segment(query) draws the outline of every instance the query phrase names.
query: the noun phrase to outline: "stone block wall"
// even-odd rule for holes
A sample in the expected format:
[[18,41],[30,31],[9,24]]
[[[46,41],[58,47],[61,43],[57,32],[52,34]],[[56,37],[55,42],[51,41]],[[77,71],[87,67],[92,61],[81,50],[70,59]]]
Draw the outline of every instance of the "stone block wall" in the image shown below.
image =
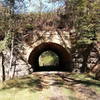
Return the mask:
[[[96,42],[94,43],[89,46],[82,48],[84,47],[76,48],[74,52],[72,52],[72,56],[73,60],[72,58],[73,66],[73,72],[78,72],[78,73],[82,72],[82,66],[85,72],[86,71],[89,72],[87,71],[92,71],[97,65],[98,67],[97,71],[99,69],[100,71],[100,42]],[[87,49],[84,49],[85,48]]]
[[[33,68],[32,70],[30,63],[29,65],[28,60],[29,56],[33,49],[42,43],[50,42],[55,43],[56,43],[67,49],[70,49],[71,48],[71,44],[69,32],[65,31],[40,31],[36,30],[33,32],[29,32],[25,35],[23,35],[22,40],[17,46],[15,46],[13,57],[12,65],[10,69],[10,62],[11,54],[10,54],[11,52],[9,48],[3,51],[4,56],[4,60],[3,64],[5,69],[5,77],[6,81],[8,79],[14,78],[12,77],[17,77],[27,75],[33,72]],[[2,80],[2,65],[1,61],[2,59],[0,55],[0,80]],[[16,36],[20,38],[20,34],[19,36]],[[16,40],[15,41],[16,43]]]

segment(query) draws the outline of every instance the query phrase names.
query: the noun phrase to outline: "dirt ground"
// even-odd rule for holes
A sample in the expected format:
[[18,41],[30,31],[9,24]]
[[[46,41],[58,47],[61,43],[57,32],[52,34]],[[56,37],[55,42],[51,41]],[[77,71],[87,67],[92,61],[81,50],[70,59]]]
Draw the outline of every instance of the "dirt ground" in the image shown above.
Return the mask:
[[2,87],[0,89],[0,100],[100,100],[100,81],[93,79],[93,77],[91,77],[85,74],[77,74],[65,72],[60,72],[56,71],[54,72],[50,72],[46,71],[48,72],[35,72],[32,74],[28,76],[25,76],[21,78],[17,78],[4,82]]
[[[41,96],[42,100],[46,100],[48,97],[48,100],[100,100],[100,93],[99,93],[100,91],[97,93],[95,89],[88,86],[89,84],[91,85],[92,83],[88,83],[88,81],[83,81],[79,79],[75,79],[71,77],[73,76],[70,76],[70,73],[58,72],[46,72],[48,73],[44,72],[45,73],[41,72],[39,72],[35,73],[35,75],[37,75],[41,80],[41,85],[40,87],[44,89],[45,86],[45,88],[48,87],[47,89],[49,92],[50,94],[51,92],[51,96],[47,97],[45,95],[43,99],[43,95],[42,98]],[[100,87],[100,84],[98,84],[99,85]],[[34,76],[34,72],[33,74]]]

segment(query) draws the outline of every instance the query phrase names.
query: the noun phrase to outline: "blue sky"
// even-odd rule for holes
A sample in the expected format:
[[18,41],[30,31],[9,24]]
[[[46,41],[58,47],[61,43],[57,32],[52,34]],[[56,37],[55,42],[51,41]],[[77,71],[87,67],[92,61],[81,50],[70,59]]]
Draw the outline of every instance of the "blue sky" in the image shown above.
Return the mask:
[[[15,6],[16,4],[15,8],[17,9],[15,11],[18,13],[23,13],[32,12],[36,12],[43,11],[41,12],[45,11],[43,12],[54,11],[52,10],[56,9],[64,4],[65,3],[61,2],[49,3],[48,0],[24,0],[24,2],[22,3],[16,2]],[[4,1],[5,0],[0,0],[0,1]],[[42,3],[41,7],[40,4],[40,3]],[[23,3],[24,3],[24,4],[23,5]]]

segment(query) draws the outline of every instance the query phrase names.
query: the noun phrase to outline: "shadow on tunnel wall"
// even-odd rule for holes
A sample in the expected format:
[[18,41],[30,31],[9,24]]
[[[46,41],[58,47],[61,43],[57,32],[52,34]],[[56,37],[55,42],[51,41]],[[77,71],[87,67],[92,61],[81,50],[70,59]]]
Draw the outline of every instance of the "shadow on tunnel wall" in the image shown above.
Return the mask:
[[[70,52],[60,45],[55,43],[49,42],[45,43],[43,43],[36,47],[35,46],[35,50],[34,48],[33,50],[30,54],[28,61],[29,63],[32,67],[34,71],[66,71],[71,72],[72,70],[71,61],[72,63],[72,58]],[[38,62],[39,57],[41,54],[42,53],[46,51],[49,51],[50,50],[54,52],[58,55],[59,59],[59,65],[57,66],[44,66],[40,67],[39,64],[39,60]]]

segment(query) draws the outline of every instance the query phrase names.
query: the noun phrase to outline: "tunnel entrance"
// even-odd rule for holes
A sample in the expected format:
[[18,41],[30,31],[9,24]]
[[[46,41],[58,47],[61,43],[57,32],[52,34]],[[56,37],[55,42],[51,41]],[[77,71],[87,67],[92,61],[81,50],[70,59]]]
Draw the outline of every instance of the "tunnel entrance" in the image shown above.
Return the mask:
[[43,43],[33,49],[32,53],[31,51],[28,61],[30,65],[31,64],[32,67],[34,71],[72,71],[71,62],[72,58],[71,60],[71,55],[68,50],[65,49],[65,48],[58,44],[50,42],[46,43]]

